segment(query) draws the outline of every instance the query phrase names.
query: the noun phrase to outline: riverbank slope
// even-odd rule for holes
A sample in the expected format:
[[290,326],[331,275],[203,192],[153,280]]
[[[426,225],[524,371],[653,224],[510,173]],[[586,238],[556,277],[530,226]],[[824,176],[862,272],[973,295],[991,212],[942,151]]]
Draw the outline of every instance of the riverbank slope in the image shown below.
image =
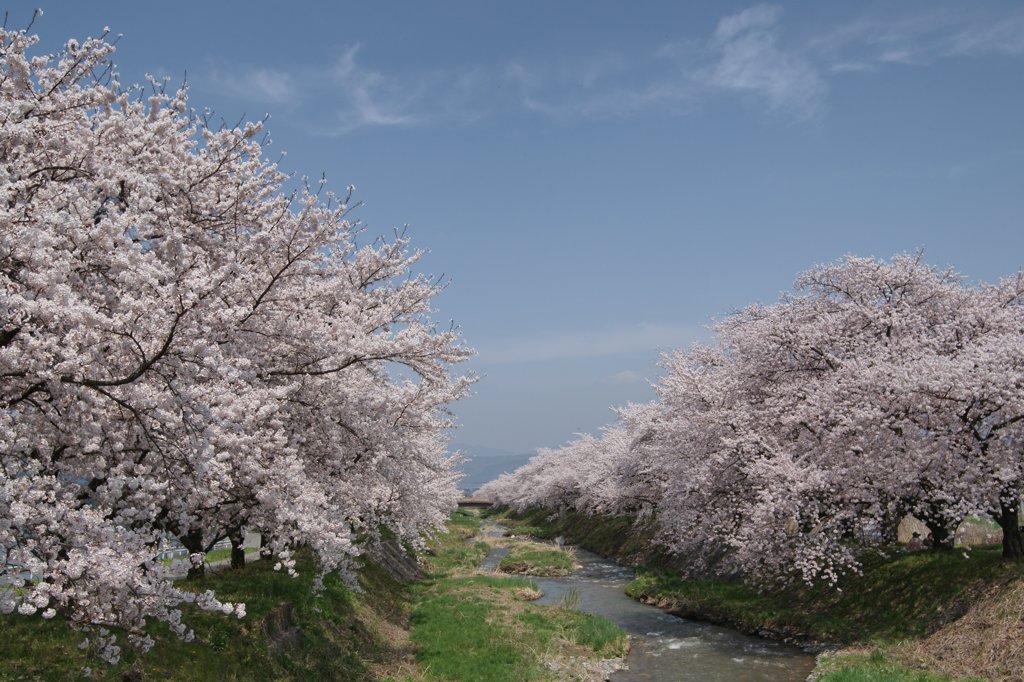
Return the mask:
[[120,680],[188,679],[198,681],[244,679],[296,679],[351,680],[370,679],[395,662],[412,661],[412,650],[394,633],[403,631],[407,617],[408,586],[395,577],[403,570],[416,570],[416,560],[404,560],[405,567],[389,566],[400,550],[368,553],[359,572],[360,593],[348,589],[336,575],[327,575],[321,592],[313,590],[315,568],[311,558],[299,552],[296,579],[282,571],[274,571],[270,561],[254,561],[242,569],[212,572],[205,578],[179,583],[192,591],[214,590],[221,600],[245,602],[247,615],[242,619],[183,607],[183,621],[195,630],[195,641],[182,642],[165,626],[154,624],[147,630],[155,642],[151,651],[142,655],[122,641],[122,660],[113,667],[97,659],[93,652],[78,647],[86,635],[73,631],[58,617],[48,621],[14,615],[0,616],[0,680],[78,680],[88,675],[91,679]]
[[[1003,561],[997,548],[976,548],[970,551],[906,552],[901,549],[865,555],[863,575],[845,577],[838,587],[802,585],[759,587],[739,580],[682,579],[671,557],[651,545],[656,529],[624,517],[595,517],[572,512],[554,514],[549,510],[533,510],[524,514],[501,514],[502,522],[541,538],[562,537],[585,548],[638,567],[637,579],[626,588],[630,596],[682,617],[725,625],[745,632],[814,648],[847,647],[841,655],[823,658],[818,680],[871,679],[951,679],[945,675],[980,675],[982,679],[1011,680],[1019,671],[1017,656],[1021,611],[1019,594],[1024,584],[1024,566]],[[954,647],[950,644],[966,637],[965,624],[973,622],[973,646]],[[979,635],[979,623],[989,623],[989,637]],[[866,677],[844,677],[860,669]]]
[[[167,679],[196,681],[231,680],[333,680],[448,681],[601,680],[626,653],[629,638],[619,628],[603,618],[583,614],[565,605],[539,606],[531,602],[539,596],[535,584],[525,577],[479,573],[478,566],[491,548],[486,542],[472,540],[482,525],[477,513],[458,511],[420,557],[391,540],[367,551],[358,574],[359,591],[347,588],[337,575],[327,575],[321,592],[313,590],[315,567],[311,558],[299,552],[296,579],[273,569],[272,562],[256,561],[239,570],[210,571],[204,579],[179,582],[180,586],[199,592],[213,589],[220,599],[246,603],[244,619],[185,608],[183,620],[195,629],[195,641],[184,643],[163,625],[153,624],[148,630],[155,643],[151,651],[142,655],[123,645],[121,662],[111,667],[79,645],[85,637],[60,620],[0,614],[0,681],[93,679],[131,681]],[[495,539],[520,553],[515,568],[546,574],[548,557],[525,542]],[[568,561],[569,555],[552,547],[547,551]]]

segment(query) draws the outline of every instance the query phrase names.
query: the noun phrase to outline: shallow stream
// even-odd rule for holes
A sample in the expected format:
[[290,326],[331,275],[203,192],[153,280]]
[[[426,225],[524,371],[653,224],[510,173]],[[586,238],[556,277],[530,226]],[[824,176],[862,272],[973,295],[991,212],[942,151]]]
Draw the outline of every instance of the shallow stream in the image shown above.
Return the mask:
[[[634,571],[581,549],[576,549],[576,558],[581,567],[569,576],[558,578],[533,578],[543,595],[538,604],[559,604],[568,593],[570,601],[578,598],[576,606],[579,610],[609,618],[630,634],[632,645],[627,661],[627,669],[615,673],[609,678],[615,682],[639,681],[760,682],[804,682],[814,666],[814,657],[798,649],[761,638],[748,636],[730,629],[671,616],[656,608],[631,599],[624,592],[625,587],[634,577]],[[508,549],[494,548],[480,567],[492,571]],[[505,529],[488,521],[480,533],[485,536],[501,535]]]

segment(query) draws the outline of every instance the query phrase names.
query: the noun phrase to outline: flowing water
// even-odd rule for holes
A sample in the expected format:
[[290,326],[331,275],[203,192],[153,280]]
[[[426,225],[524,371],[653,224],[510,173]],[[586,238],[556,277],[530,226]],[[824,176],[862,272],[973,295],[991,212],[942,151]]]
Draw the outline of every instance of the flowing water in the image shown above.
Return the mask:
[[[509,552],[509,548],[505,547],[493,547],[481,563],[480,569],[486,571],[496,571],[499,563]],[[482,538],[487,538],[502,537],[507,529],[491,521],[485,521],[481,528],[477,537],[469,538],[467,542],[472,543],[477,541]]]
[[[627,659],[627,669],[613,673],[610,679],[616,682],[636,681],[763,682],[804,682],[814,666],[814,657],[798,649],[761,638],[748,636],[730,629],[671,616],[654,607],[636,601],[625,595],[624,588],[634,578],[634,571],[581,549],[576,549],[577,563],[582,566],[571,575],[560,578],[532,578],[544,595],[537,604],[559,604],[568,593],[570,601],[578,597],[577,608],[585,612],[608,617],[631,635],[631,650]],[[481,567],[492,571],[507,549],[494,548]],[[481,531],[485,535],[500,535],[505,529],[488,522]]]

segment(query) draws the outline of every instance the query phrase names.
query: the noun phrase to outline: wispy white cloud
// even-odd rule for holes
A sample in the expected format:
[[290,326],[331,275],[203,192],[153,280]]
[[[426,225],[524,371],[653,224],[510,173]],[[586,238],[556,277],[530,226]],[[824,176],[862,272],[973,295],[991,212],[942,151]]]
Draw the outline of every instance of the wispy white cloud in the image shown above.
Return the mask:
[[527,110],[558,118],[615,118],[653,111],[677,111],[691,102],[692,85],[679,77],[660,55],[641,55],[601,54],[553,65],[546,62],[509,61],[503,72],[511,85],[519,90],[519,104]]
[[481,79],[474,68],[407,74],[390,74],[364,66],[358,59],[363,46],[356,44],[345,48],[334,61],[325,67],[295,67],[288,69],[249,66],[232,68],[216,67],[206,76],[219,88],[240,99],[274,105],[286,104],[306,112],[306,123],[311,133],[323,135],[345,134],[362,128],[411,126],[447,115],[446,107],[460,107],[468,94],[480,88]]
[[827,95],[835,79],[909,65],[925,66],[942,59],[1024,55],[1024,5],[1004,10],[971,4],[871,10],[840,25],[813,25],[784,13],[776,6],[760,4],[720,17],[714,26],[657,47],[598,49],[586,54],[567,54],[542,60],[512,56],[496,63],[439,68],[388,70],[373,66],[372,50],[348,45],[329,66],[218,68],[211,75],[215,84],[238,98],[304,111],[310,131],[333,136],[367,128],[398,128],[442,122],[467,122],[507,112],[511,107],[559,119],[686,115],[712,99],[735,95],[760,104],[769,112],[799,120],[815,119],[826,111]]
[[[710,37],[689,36],[660,46],[652,55],[664,61],[656,64],[647,53],[633,53],[613,62],[615,78],[597,79],[589,62],[581,60],[575,76],[563,67],[546,73],[539,67],[527,71],[521,64],[513,74],[523,87],[522,105],[528,109],[554,116],[624,116],[650,112],[677,113],[693,109],[715,93],[731,93],[756,98],[773,111],[809,120],[823,113],[831,79],[847,73],[869,73],[899,65],[929,65],[938,60],[998,54],[1012,56],[1024,55],[1024,6],[1000,13],[975,5],[936,7],[906,11],[888,9],[886,15],[866,15],[841,25],[815,28],[802,25],[797,38],[784,30],[786,17],[778,6],[760,4],[720,18]],[[599,84],[599,90],[587,86]]]
[[404,126],[417,123],[419,119],[412,111],[419,98],[417,88],[409,89],[408,84],[385,76],[380,72],[364,68],[355,61],[361,46],[357,44],[347,48],[329,71],[330,79],[340,100],[340,107],[336,108],[336,122],[334,133],[346,133],[361,127],[374,126]]
[[913,11],[888,10],[886,14],[869,13],[847,23],[822,31],[808,42],[807,49],[829,65],[830,70],[839,72],[841,64],[850,62],[873,66],[895,64],[926,66],[945,59],[993,55],[1016,56],[1024,54],[1024,6],[1019,5],[1008,11],[995,12],[988,6],[976,3],[951,6],[934,5]]
[[210,77],[222,89],[243,100],[273,104],[281,104],[295,101],[297,94],[293,77],[287,72],[273,68],[247,66],[231,70],[215,69]]
[[479,361],[483,364],[503,364],[589,358],[638,353],[653,353],[689,345],[707,334],[702,328],[685,325],[657,324],[642,324],[635,326],[597,330],[548,334],[503,340],[491,344],[477,343]]
[[558,117],[617,117],[651,113],[674,114],[690,111],[713,94],[727,92],[753,96],[766,103],[769,109],[805,118],[813,117],[820,109],[827,86],[817,67],[808,60],[799,48],[783,44],[780,9],[771,6],[759,5],[737,13],[722,17],[711,35],[700,38],[687,37],[679,41],[663,44],[652,52],[638,52],[627,56],[581,59],[573,65],[553,67],[547,64],[527,66],[521,62],[511,63],[505,72],[522,90],[521,103],[526,109]]
[[721,19],[711,40],[711,50],[718,58],[712,66],[696,71],[697,77],[712,88],[753,94],[763,99],[771,108],[788,110],[802,117],[811,117],[819,111],[826,87],[817,69],[796,50],[787,50],[780,45],[778,26],[781,13],[777,7],[759,5]]
[[284,102],[294,97],[295,93],[288,74],[274,69],[260,68],[250,73],[246,85],[250,87],[263,97],[273,102]]
[[1007,17],[990,18],[983,21],[976,21],[954,33],[946,43],[946,56],[974,56],[999,53],[1011,55],[1024,54],[1024,9],[1018,9],[1015,15]]

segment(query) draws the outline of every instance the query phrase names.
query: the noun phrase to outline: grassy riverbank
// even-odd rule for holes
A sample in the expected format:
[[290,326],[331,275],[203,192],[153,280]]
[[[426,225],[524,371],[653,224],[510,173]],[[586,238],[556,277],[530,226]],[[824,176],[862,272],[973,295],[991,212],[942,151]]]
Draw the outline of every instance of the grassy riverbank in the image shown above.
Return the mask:
[[874,554],[864,559],[863,574],[847,576],[837,589],[826,585],[807,586],[802,583],[787,587],[759,589],[745,582],[681,578],[677,572],[664,569],[641,569],[626,591],[632,597],[657,604],[676,614],[726,624],[745,631],[764,633],[790,641],[849,644],[872,641],[893,642],[926,635],[946,623],[961,616],[988,587],[1022,577],[1021,566],[1003,563],[996,548],[971,551],[969,559],[960,552],[900,552],[887,556]]
[[[947,675],[909,667],[896,660],[893,656],[887,655],[878,649],[845,651],[819,657],[814,676],[815,682],[953,682],[956,678]],[[980,680],[984,678],[968,678]]]
[[[335,576],[326,576],[322,592],[313,591],[314,566],[311,558],[300,553],[297,579],[273,570],[269,562],[257,561],[238,571],[222,570],[200,580],[179,583],[195,591],[213,590],[224,600],[246,602],[248,614],[242,619],[187,608],[184,620],[195,628],[195,642],[181,642],[166,627],[154,625],[148,630],[157,643],[150,652],[141,656],[125,644],[121,663],[111,667],[77,646],[85,636],[70,630],[59,617],[47,622],[38,617],[0,616],[0,682],[31,680],[79,680],[87,675],[99,680],[390,680],[394,682],[503,680],[516,681],[537,680],[602,679],[612,660],[625,654],[628,641],[624,633],[609,621],[560,606],[539,606],[530,602],[540,595],[527,578],[477,574],[477,568],[491,547],[486,542],[467,542],[480,528],[479,516],[457,511],[445,532],[432,542],[420,566],[427,573],[422,582],[407,584],[397,581],[381,562],[365,559],[359,575],[360,592],[350,590]],[[417,567],[397,545],[380,556],[399,557],[404,572]],[[520,555],[535,551],[532,542],[498,539]],[[571,567],[571,558],[563,552],[559,558],[541,557]]]
[[863,574],[846,576],[836,588],[825,586],[758,587],[742,581],[682,578],[678,571],[666,566],[665,557],[647,546],[655,531],[649,526],[635,527],[629,519],[587,516],[571,512],[555,515],[544,509],[518,515],[503,514],[501,519],[517,532],[528,532],[536,537],[560,536],[602,554],[639,565],[637,579],[626,588],[629,595],[680,616],[726,625],[742,631],[801,644],[833,644],[850,648],[823,658],[816,675],[820,682],[849,682],[881,680],[925,682],[958,679],[1007,679],[1024,667],[1024,655],[1018,654],[1019,632],[1024,623],[1024,565],[1002,561],[998,547],[976,547],[966,554],[961,550],[942,552],[907,552],[900,548],[864,555]]
[[572,555],[568,552],[560,549],[551,549],[545,545],[524,542],[510,548],[509,553],[498,563],[498,570],[507,573],[515,573],[527,575],[553,577],[566,575],[572,572],[574,563]]
[[652,543],[657,529],[651,524],[637,524],[633,518],[622,516],[590,516],[576,512],[553,514],[550,510],[534,509],[522,514],[500,513],[501,522],[509,526],[511,533],[547,540],[563,537],[572,543],[606,557],[610,557],[631,565],[657,565],[665,558]]
[[[437,540],[426,560],[430,577],[416,586],[410,633],[424,680],[486,680],[516,682],[531,680],[604,679],[605,661],[625,655],[627,640],[625,634],[608,620],[557,606],[540,606],[530,603],[539,596],[535,585],[526,578],[477,574],[476,569],[488,549],[485,543],[467,543],[479,527],[480,519],[470,512],[458,512],[449,524],[450,532]],[[521,550],[516,541],[503,538],[495,540],[510,546],[510,554]]]
[[122,641],[122,662],[111,667],[77,647],[85,635],[71,631],[59,617],[49,621],[18,616],[0,616],[0,680],[80,680],[90,668],[94,680],[253,680],[257,679],[356,680],[373,678],[377,667],[409,656],[391,640],[390,633],[404,623],[403,605],[409,592],[378,565],[367,561],[360,574],[361,595],[348,590],[336,576],[326,576],[322,593],[313,591],[314,568],[311,559],[300,554],[297,579],[273,570],[268,561],[255,562],[241,570],[221,572],[203,579],[180,583],[195,592],[213,589],[222,600],[246,602],[247,615],[242,619],[186,608],[184,620],[195,628],[195,642],[182,642],[164,626],[152,625],[148,631],[157,643],[149,653],[141,655]]

